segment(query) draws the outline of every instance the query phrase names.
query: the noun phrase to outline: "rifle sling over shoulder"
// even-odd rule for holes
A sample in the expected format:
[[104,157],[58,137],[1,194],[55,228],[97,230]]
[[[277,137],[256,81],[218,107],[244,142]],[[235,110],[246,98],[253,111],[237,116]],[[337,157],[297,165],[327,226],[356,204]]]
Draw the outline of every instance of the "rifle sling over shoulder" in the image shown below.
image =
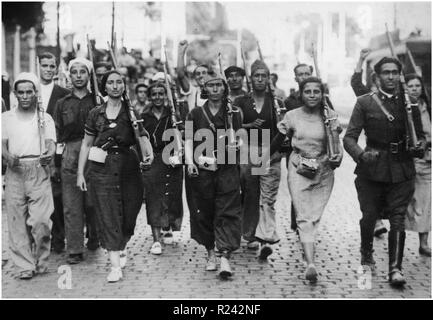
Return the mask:
[[372,97],[374,100],[379,106],[381,110],[385,115],[390,122],[394,121],[395,119],[395,118],[384,106],[379,98],[376,93],[372,93]]

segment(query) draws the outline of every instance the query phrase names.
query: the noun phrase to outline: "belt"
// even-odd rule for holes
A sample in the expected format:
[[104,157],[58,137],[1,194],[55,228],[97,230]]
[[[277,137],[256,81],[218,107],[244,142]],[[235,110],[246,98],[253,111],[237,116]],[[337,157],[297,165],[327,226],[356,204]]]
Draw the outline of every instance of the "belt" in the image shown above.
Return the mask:
[[403,152],[406,151],[406,142],[405,140],[401,140],[397,142],[386,143],[380,142],[374,140],[368,139],[367,142],[367,146],[374,148],[381,149],[385,151],[389,151],[392,154],[398,154]]
[[39,156],[35,155],[28,155],[24,156],[21,156],[17,159],[21,162],[34,161],[39,160]]
[[130,152],[131,150],[130,148],[120,147],[111,147],[106,150],[107,152],[107,154],[126,154]]

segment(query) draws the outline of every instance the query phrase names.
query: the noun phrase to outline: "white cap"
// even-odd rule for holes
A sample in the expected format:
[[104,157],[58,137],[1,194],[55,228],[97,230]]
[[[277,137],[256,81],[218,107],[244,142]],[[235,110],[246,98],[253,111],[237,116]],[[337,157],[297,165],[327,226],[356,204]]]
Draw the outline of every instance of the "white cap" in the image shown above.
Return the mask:
[[85,66],[90,74],[93,68],[92,69],[92,64],[90,60],[83,58],[79,57],[70,61],[68,65],[68,70],[70,73],[71,68],[74,64],[79,63]]
[[[157,72],[157,73],[153,75],[152,80],[153,81],[158,81],[162,80],[165,81],[165,76],[164,72]],[[170,75],[167,75],[167,78],[170,83],[171,81],[171,79]]]
[[15,80],[13,86],[14,90],[16,90],[16,84],[19,82],[27,81],[33,83],[37,91],[40,85],[38,78],[35,74],[27,72],[23,72],[19,74]]

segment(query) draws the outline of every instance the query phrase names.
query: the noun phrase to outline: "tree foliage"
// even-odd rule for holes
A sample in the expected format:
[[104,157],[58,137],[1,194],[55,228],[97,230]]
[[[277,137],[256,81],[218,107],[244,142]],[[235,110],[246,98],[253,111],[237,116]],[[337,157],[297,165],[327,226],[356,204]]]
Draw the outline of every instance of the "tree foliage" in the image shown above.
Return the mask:
[[17,24],[21,26],[22,33],[28,31],[31,27],[35,27],[37,33],[43,32],[43,28],[42,24],[44,19],[43,2],[2,2],[2,20],[7,30],[14,30]]

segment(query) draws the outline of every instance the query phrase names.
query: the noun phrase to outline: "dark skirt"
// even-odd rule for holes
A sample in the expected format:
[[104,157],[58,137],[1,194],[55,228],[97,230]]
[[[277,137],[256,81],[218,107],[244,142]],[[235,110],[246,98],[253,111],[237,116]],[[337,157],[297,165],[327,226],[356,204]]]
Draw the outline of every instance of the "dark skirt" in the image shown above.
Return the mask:
[[128,241],[134,232],[137,217],[142,205],[143,185],[139,167],[139,163],[136,154],[129,150],[123,153],[108,154],[104,165],[95,162],[91,162],[90,167],[89,179],[90,183],[90,191],[96,214],[98,233],[102,247],[110,251],[115,251],[124,250]]
[[170,227],[174,231],[180,231],[183,217],[182,189],[183,175],[183,170],[182,166],[173,168],[173,167],[164,163],[162,159],[162,153],[155,153],[155,158],[150,169],[143,173],[145,188],[145,197],[147,220],[148,224],[154,227],[160,227],[166,229]]

